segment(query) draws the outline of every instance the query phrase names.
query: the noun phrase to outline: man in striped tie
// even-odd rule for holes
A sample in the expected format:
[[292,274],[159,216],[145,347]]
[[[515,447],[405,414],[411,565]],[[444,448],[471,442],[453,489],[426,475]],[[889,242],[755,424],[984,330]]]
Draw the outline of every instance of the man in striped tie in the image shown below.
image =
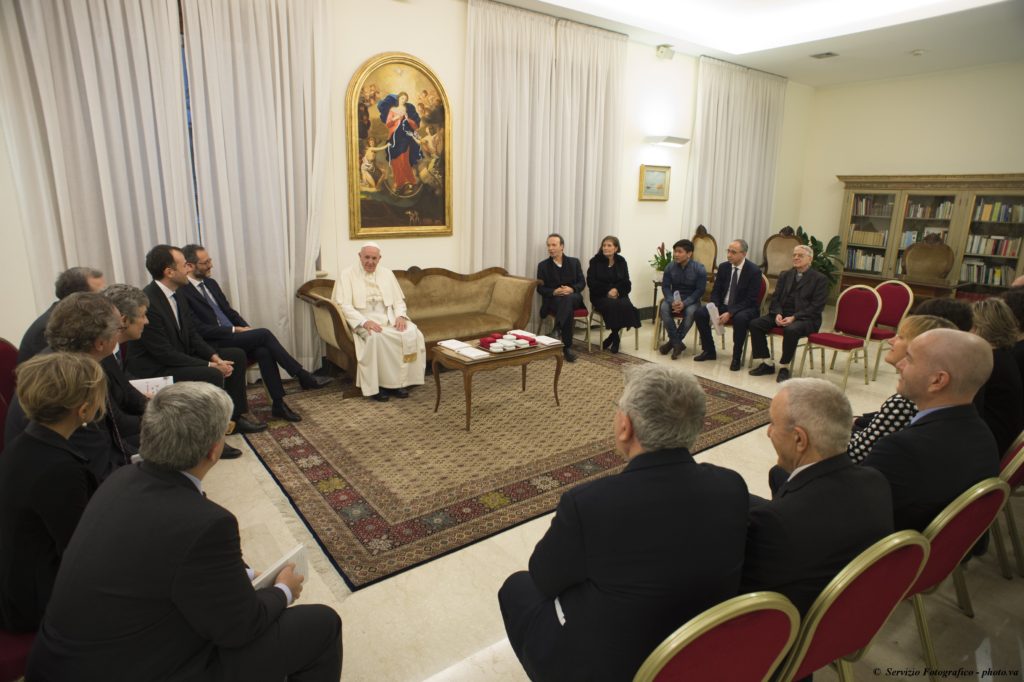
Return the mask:
[[[759,315],[758,300],[761,282],[761,269],[747,258],[748,244],[744,239],[736,239],[729,244],[727,250],[727,260],[719,265],[710,300],[717,308],[721,325],[731,321],[733,328],[733,355],[729,370],[738,371],[741,367],[744,347],[749,322]],[[695,314],[695,321],[700,337],[703,352],[693,359],[697,362],[713,360],[717,357],[711,327],[710,313],[706,307],[700,307]]]

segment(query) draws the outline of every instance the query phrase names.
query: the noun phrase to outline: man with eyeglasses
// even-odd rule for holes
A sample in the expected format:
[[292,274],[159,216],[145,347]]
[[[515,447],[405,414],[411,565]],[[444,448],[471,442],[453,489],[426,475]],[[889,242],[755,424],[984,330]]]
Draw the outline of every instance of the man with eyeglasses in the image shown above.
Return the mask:
[[[729,369],[736,372],[741,368],[743,353],[749,322],[758,316],[758,298],[762,278],[760,267],[747,259],[748,243],[742,239],[736,239],[728,245],[726,262],[719,264],[710,302],[715,304],[719,313],[719,322],[724,325],[731,320],[733,328],[733,356]],[[715,360],[717,356],[711,329],[710,312],[705,306],[696,311],[694,319],[701,339],[702,353],[693,359],[697,362]]]
[[181,249],[186,261],[191,267],[188,279],[190,285],[182,288],[183,294],[189,299],[190,309],[201,337],[215,348],[225,346],[239,348],[258,363],[262,377],[272,402],[272,417],[292,422],[301,421],[302,417],[293,411],[284,401],[285,394],[278,367],[282,367],[291,375],[298,378],[302,388],[306,390],[321,388],[331,382],[330,378],[316,376],[307,371],[281,344],[274,334],[265,328],[254,328],[232,307],[216,280],[212,278],[213,259],[202,245],[190,244]]

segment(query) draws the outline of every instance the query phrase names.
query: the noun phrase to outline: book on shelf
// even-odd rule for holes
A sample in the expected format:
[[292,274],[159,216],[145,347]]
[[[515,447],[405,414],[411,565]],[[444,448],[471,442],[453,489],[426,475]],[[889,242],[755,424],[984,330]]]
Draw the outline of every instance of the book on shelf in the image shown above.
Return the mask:
[[1018,256],[1021,238],[1012,238],[1005,236],[990,236],[975,234],[970,234],[968,239],[966,250],[969,255],[976,255],[999,256],[1014,258]]
[[888,232],[869,231],[860,229],[859,230],[855,224],[851,226],[850,241],[858,245],[871,246],[877,246],[884,247],[887,242]]
[[929,218],[942,219],[948,219],[952,217],[953,200],[946,200],[934,205],[912,202],[908,203],[906,213],[906,218],[931,219]]
[[965,258],[961,266],[960,281],[964,283],[971,283],[995,286],[1008,286],[1015,276],[1015,268],[1011,265],[993,265],[981,260]]
[[910,230],[911,231],[906,231],[902,234],[900,246],[901,249],[905,249],[914,243],[918,241],[918,235],[916,231]]
[[877,273],[881,271],[884,263],[884,255],[873,251],[865,251],[861,249],[853,248],[848,248],[846,263],[846,268],[851,270],[868,271]]
[[990,202],[982,201],[976,205],[972,219],[973,221],[994,222],[1024,222],[1024,199],[1019,203],[1011,203],[1000,201]]
[[893,209],[893,202],[892,198],[887,196],[883,198],[886,202],[876,201],[876,197],[869,195],[855,195],[854,213],[863,216],[869,216],[891,217]]

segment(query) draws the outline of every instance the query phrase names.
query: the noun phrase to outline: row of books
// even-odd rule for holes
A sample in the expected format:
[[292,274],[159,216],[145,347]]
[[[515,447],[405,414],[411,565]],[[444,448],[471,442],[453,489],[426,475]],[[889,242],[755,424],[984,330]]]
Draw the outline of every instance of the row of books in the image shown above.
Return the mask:
[[879,232],[862,230],[855,224],[851,224],[850,242],[861,245],[876,246],[886,246],[888,233],[887,231]]
[[1012,257],[1018,257],[1021,238],[1011,238],[1003,236],[990,236],[971,234],[968,239],[966,248],[967,254],[982,255],[992,255]]
[[884,254],[870,251],[865,251],[860,249],[848,248],[847,253],[846,268],[852,270],[856,270],[878,272],[882,270],[884,262]]
[[921,218],[950,219],[952,216],[953,204],[953,200],[946,200],[936,205],[932,205],[912,203],[908,203],[906,213],[906,217],[911,218]]
[[992,265],[983,261],[965,259],[962,264],[960,278],[962,283],[974,283],[998,286],[1009,286],[1015,277],[1015,267],[1011,265]]
[[901,239],[900,248],[904,249],[916,242],[921,241],[926,237],[933,234],[937,235],[944,244],[948,234],[949,228],[942,226],[929,226],[920,231],[914,230],[908,230],[903,232]]
[[887,217],[892,215],[893,209],[893,201],[891,197],[881,197],[882,200],[876,201],[875,197],[870,195],[856,195],[854,203],[853,212],[856,215],[869,216],[880,216]]
[[1015,204],[1005,203],[1000,201],[988,202],[983,201],[976,205],[973,217],[973,221],[1010,222],[1024,222],[1024,203]]

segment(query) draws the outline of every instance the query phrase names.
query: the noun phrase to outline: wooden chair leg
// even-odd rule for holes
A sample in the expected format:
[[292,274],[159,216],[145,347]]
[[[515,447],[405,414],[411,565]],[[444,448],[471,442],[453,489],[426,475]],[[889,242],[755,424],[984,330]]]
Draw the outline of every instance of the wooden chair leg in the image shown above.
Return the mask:
[[1007,521],[1007,525],[1011,540],[1011,544],[1014,550],[1017,571],[1020,576],[1024,577],[1024,548],[1022,544],[1021,536],[1014,517],[1010,499],[1008,498],[1003,510]]
[[956,591],[958,604],[960,608],[968,617],[973,618],[974,614],[970,597],[967,587],[965,578],[962,566],[957,565],[952,574],[954,585]]
[[938,668],[938,665],[931,638],[924,609],[922,594],[916,594],[912,598],[920,641],[928,667],[934,670]]
[[[806,359],[810,346],[806,344],[802,353],[801,354],[801,359],[799,369],[795,376],[803,376],[804,367]],[[811,352],[813,353],[813,349]]]
[[[826,372],[826,365],[825,361],[826,355],[826,351],[824,347],[820,347],[821,359],[821,373],[824,375]],[[813,358],[813,351],[812,353],[812,360]],[[813,362],[812,364],[812,370],[813,368]]]
[[862,350],[864,355],[864,365],[865,385],[869,385],[869,358],[867,349],[866,345]]
[[837,659],[836,664],[837,672],[840,682],[854,682],[854,677],[852,667],[849,661],[842,659]]
[[1003,531],[998,516],[994,519],[990,529],[992,539],[995,545],[997,557],[1003,577],[1008,580],[1012,580],[1013,576],[1006,550],[1003,538]]
[[[851,364],[853,359],[853,353],[848,351],[848,357],[845,368],[842,386],[842,390],[845,392],[847,386]],[[833,360],[834,362],[835,356],[835,352]]]

